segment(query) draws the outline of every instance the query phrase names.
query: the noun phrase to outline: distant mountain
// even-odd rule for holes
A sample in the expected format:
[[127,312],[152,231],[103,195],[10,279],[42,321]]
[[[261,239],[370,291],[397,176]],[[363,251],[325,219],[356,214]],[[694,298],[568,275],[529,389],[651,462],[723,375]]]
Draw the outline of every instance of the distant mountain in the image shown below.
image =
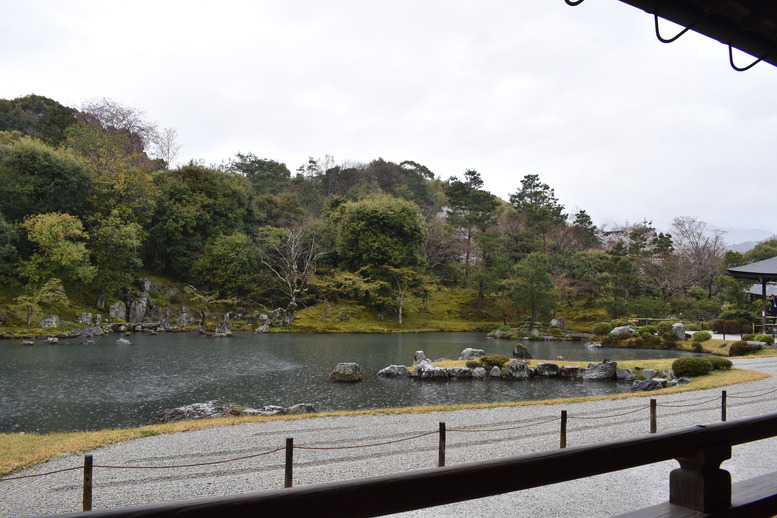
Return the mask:
[[718,227],[727,233],[724,236],[725,242],[729,244],[729,249],[743,253],[751,249],[759,243],[777,235],[775,232],[763,229],[752,229],[730,228]]

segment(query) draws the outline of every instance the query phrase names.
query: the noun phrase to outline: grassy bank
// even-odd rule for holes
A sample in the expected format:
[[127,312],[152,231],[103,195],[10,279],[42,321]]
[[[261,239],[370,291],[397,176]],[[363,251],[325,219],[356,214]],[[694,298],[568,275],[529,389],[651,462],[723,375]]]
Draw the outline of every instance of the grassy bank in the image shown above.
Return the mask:
[[[409,407],[358,411],[345,411],[293,416],[253,417],[229,417],[155,425],[133,428],[84,432],[39,434],[0,434],[0,476],[6,476],[21,468],[41,463],[63,454],[89,451],[99,447],[123,441],[163,434],[174,433],[253,422],[265,422],[275,420],[291,420],[338,416],[401,414],[501,407],[510,406],[553,405],[594,400],[642,397],[715,388],[762,379],[769,376],[758,371],[733,369],[728,371],[714,371],[708,375],[696,378],[689,384],[646,393],[625,393],[616,395],[536,401],[504,402],[481,404]],[[621,369],[638,367],[659,370],[670,369],[672,359],[619,362]],[[588,362],[565,362],[562,364],[586,366]],[[533,365],[542,360],[531,360]]]

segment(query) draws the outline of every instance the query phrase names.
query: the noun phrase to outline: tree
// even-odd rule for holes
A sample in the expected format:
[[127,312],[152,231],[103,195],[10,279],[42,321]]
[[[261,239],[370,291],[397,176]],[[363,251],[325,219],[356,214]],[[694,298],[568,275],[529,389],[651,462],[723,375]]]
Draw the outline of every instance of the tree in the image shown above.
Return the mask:
[[479,173],[475,170],[466,170],[463,181],[452,176],[444,190],[448,200],[447,219],[453,227],[460,229],[465,241],[465,255],[464,260],[465,278],[469,278],[474,246],[474,238],[476,234],[485,232],[496,223],[496,209],[498,205],[496,197],[483,189],[483,181]]
[[67,150],[55,149],[41,142],[28,137],[22,137],[7,145],[0,144],[0,211],[8,220],[17,222],[33,214],[53,212],[63,212],[77,216],[81,216],[88,212],[87,200],[92,190],[92,182],[82,160]]
[[76,122],[74,109],[66,107],[51,99],[34,94],[9,100],[0,99],[0,131],[19,131],[25,135],[36,138],[51,146],[57,147],[64,139],[64,130]]
[[54,305],[66,306],[70,303],[60,279],[52,278],[39,287],[29,286],[26,293],[15,298],[16,304],[12,306],[12,309],[22,314],[26,322],[26,327],[30,328],[33,320],[41,316],[43,308],[47,306]]
[[772,238],[761,242],[744,254],[745,264],[748,264],[771,258],[777,256],[777,237],[772,237]]
[[337,243],[337,248],[342,264],[352,271],[371,266],[390,266],[398,268],[423,264],[424,260],[420,253],[425,237],[425,223],[415,203],[385,195],[376,195],[357,202],[344,203],[329,215],[339,228]]
[[160,131],[158,131],[151,137],[152,147],[152,155],[158,159],[162,160],[165,164],[167,168],[172,168],[182,146],[177,142],[178,136],[178,131],[174,128],[165,128]]
[[718,289],[717,280],[726,250],[726,244],[723,236],[725,232],[719,229],[710,229],[706,223],[699,221],[696,217],[674,217],[672,224],[673,235],[675,236],[676,252],[680,254],[688,268],[687,272],[692,284],[704,288],[708,297],[715,295]]
[[215,298],[252,296],[258,292],[261,287],[266,285],[268,280],[265,275],[260,255],[252,239],[245,233],[237,231],[229,235],[221,235],[213,237],[206,243],[202,256],[197,259],[192,268],[192,275],[196,282],[205,289],[213,292]]
[[98,306],[102,307],[106,295],[115,294],[126,288],[132,283],[135,271],[143,265],[139,255],[142,244],[143,228],[137,223],[124,221],[115,213],[101,221],[91,231],[89,237],[89,244],[93,261],[96,267],[96,273],[93,284],[101,294],[98,299]]
[[431,278],[423,272],[420,268],[408,266],[399,268],[388,265],[384,265],[370,269],[370,273],[368,277],[382,281],[383,286],[383,290],[379,287],[378,291],[385,291],[384,292],[385,299],[397,307],[398,323],[402,326],[404,322],[403,318],[405,306],[408,297],[415,291],[429,291],[434,284]]
[[264,227],[260,232],[260,237],[257,243],[261,262],[270,270],[273,279],[282,296],[287,302],[284,312],[283,325],[289,326],[307,291],[310,278],[315,272],[317,262],[327,251],[321,247],[321,243],[312,227],[305,225],[295,227],[283,228]]
[[0,214],[0,285],[7,285],[15,280],[15,271],[19,257],[19,253],[16,244],[18,240],[18,227],[6,221],[2,214]]
[[21,275],[34,284],[42,284],[53,278],[71,281],[89,282],[95,277],[95,269],[90,263],[90,256],[85,241],[90,236],[83,230],[83,225],[77,217],[61,213],[45,213],[26,218],[21,226],[26,230],[30,241],[35,244],[35,253],[21,266]]
[[243,175],[250,181],[256,195],[273,194],[279,194],[284,191],[290,182],[291,174],[285,164],[269,159],[259,158],[252,153],[243,154],[238,152],[234,158],[230,160],[227,166],[227,170]]
[[510,286],[512,299],[529,311],[530,318],[529,327],[533,328],[536,321],[542,316],[550,315],[557,303],[557,294],[549,270],[548,258],[545,254],[534,252],[515,265],[513,274],[514,276]]
[[157,136],[157,130],[156,125],[147,119],[144,112],[135,108],[125,106],[108,98],[103,97],[90,100],[83,103],[76,115],[77,120],[86,124],[100,126],[106,133],[126,135],[128,148],[124,150],[126,155],[137,154],[145,154],[146,150]]
[[546,184],[541,182],[537,174],[528,174],[521,181],[521,188],[515,193],[510,196],[510,202],[520,214],[524,217],[529,230],[536,233],[541,237],[544,246],[547,250],[547,238],[551,230],[558,226],[566,224],[566,216],[563,212],[564,208],[557,200],[553,189]]

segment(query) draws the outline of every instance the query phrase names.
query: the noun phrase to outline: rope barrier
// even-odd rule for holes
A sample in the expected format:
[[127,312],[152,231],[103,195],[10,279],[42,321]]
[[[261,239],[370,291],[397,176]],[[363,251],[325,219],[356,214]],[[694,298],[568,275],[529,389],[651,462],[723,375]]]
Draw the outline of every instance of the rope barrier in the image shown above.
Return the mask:
[[596,419],[601,419],[615,417],[619,417],[635,413],[650,408],[649,406],[644,406],[631,411],[626,412],[619,414],[615,414],[604,416],[593,416],[589,417],[575,416],[569,416],[570,418],[575,419],[591,420]]
[[352,449],[387,445],[411,440],[430,435],[434,435],[440,432],[436,430],[434,431],[424,433],[410,437],[390,441],[361,445],[326,447],[298,446],[294,446],[295,449],[315,450],[329,450]]
[[[717,397],[712,399],[705,401],[697,403],[687,404],[674,405],[670,404],[659,404],[658,406],[662,407],[677,408],[683,408],[687,407],[698,406],[712,402],[717,402],[721,399]],[[727,397],[732,397],[731,395]]]
[[513,427],[500,428],[486,429],[462,429],[448,428],[447,431],[458,432],[489,432],[506,431],[525,428],[541,425],[560,420],[560,417],[555,417],[544,421],[543,421],[526,425],[522,425]]
[[746,399],[752,398],[761,397],[777,392],[777,389],[771,391],[760,394],[753,395],[749,396],[740,396],[728,395],[729,398]]
[[94,465],[93,468],[116,469],[173,469],[180,468],[197,467],[221,464],[242,460],[258,457],[284,450],[286,448],[278,448],[270,451],[234,458],[216,461],[191,464],[163,466],[122,466],[100,465]]
[[0,482],[15,480],[40,477],[71,471],[84,469],[80,466],[75,467],[67,468],[49,472],[31,475],[26,475],[11,477],[4,478],[0,478]]

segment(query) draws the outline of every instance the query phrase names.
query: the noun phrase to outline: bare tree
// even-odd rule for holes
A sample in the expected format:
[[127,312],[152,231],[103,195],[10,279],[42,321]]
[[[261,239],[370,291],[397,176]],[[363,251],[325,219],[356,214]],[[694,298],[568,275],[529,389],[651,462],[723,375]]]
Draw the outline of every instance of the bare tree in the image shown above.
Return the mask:
[[157,132],[152,138],[153,149],[152,153],[154,157],[163,160],[166,164],[168,168],[172,167],[182,146],[177,142],[178,132],[175,128],[166,128]]
[[125,106],[113,100],[104,97],[87,101],[82,104],[76,117],[79,122],[98,125],[107,132],[128,135],[132,152],[139,153],[145,152],[146,148],[150,145],[157,134],[157,125],[148,120],[144,112],[135,108]]
[[266,227],[266,233],[258,244],[261,261],[272,273],[277,286],[283,296],[287,301],[287,305],[284,310],[283,325],[288,326],[291,322],[296,311],[307,289],[310,278],[315,272],[317,262],[327,252],[312,230],[309,225],[299,225],[294,227],[284,228],[278,228]]
[[676,252],[684,258],[689,270],[692,283],[705,289],[710,297],[719,290],[716,281],[726,250],[726,243],[724,237],[725,231],[718,229],[710,228],[705,222],[699,221],[696,217],[682,216],[673,219],[672,228],[676,246]]

